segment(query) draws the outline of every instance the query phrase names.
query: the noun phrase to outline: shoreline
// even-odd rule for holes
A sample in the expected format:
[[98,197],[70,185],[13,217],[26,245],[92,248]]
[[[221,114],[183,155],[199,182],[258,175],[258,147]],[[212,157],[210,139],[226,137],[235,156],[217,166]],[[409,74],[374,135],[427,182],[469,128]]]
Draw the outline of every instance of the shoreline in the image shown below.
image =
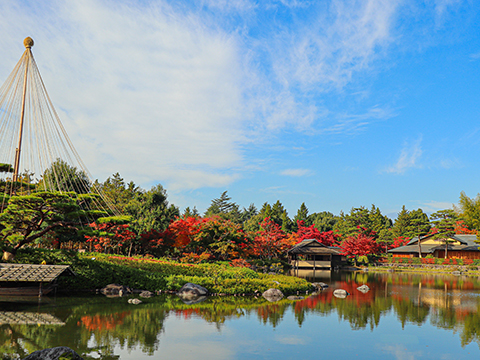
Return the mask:
[[371,272],[404,272],[413,273],[434,274],[438,274],[458,276],[480,276],[480,266],[462,265],[446,265],[424,264],[407,264],[389,263],[387,264],[376,264],[373,266],[363,267],[358,271]]

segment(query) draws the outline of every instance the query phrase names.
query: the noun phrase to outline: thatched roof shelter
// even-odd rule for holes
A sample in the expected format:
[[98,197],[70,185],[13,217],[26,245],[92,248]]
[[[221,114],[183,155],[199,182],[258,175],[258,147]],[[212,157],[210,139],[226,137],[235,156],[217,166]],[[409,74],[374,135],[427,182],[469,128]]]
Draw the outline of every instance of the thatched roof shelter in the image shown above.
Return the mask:
[[315,239],[306,239],[292,247],[288,252],[289,255],[297,254],[322,255],[341,255],[341,249],[336,247],[329,247],[322,244]]
[[47,283],[56,280],[61,274],[65,273],[71,275],[76,275],[68,265],[44,265],[22,264],[14,264],[0,263],[0,282],[42,282]]

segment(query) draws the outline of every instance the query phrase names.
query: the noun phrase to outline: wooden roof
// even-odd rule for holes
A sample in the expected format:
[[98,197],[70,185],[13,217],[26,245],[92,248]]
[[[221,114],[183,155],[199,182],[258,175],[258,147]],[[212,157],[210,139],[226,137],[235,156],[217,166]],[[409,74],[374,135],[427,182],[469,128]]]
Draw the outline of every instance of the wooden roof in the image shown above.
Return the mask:
[[14,264],[0,263],[0,282],[50,282],[54,280],[63,273],[66,272],[71,275],[75,275],[75,274],[68,265],[43,265],[21,264]]
[[14,312],[0,311],[0,325],[9,324],[41,325],[66,325],[61,320],[50,314],[46,313],[22,312]]
[[340,249],[335,247],[329,247],[322,244],[315,239],[306,239],[292,247],[288,252],[290,254],[325,254],[340,255],[341,253]]

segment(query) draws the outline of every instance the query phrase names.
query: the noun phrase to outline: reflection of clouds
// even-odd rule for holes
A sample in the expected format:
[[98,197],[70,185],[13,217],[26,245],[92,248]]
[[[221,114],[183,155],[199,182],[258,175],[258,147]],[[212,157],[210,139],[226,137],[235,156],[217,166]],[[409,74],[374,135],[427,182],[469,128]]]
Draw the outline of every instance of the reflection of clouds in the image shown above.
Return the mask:
[[306,339],[296,336],[283,336],[281,337],[277,337],[275,340],[280,343],[288,345],[303,345],[307,343]]
[[386,345],[380,348],[382,350],[393,355],[393,358],[399,360],[414,360],[419,358],[423,355],[423,351],[419,351],[413,352],[414,351],[409,351],[403,346],[405,345]]
[[200,359],[221,360],[230,359],[234,357],[236,350],[232,345],[233,342],[225,339],[235,335],[228,328],[222,328],[221,333],[214,324],[208,323],[201,319],[192,319],[181,321],[173,317],[165,321],[164,326],[165,331],[160,338],[160,346],[158,354],[165,359],[183,359],[192,356]]

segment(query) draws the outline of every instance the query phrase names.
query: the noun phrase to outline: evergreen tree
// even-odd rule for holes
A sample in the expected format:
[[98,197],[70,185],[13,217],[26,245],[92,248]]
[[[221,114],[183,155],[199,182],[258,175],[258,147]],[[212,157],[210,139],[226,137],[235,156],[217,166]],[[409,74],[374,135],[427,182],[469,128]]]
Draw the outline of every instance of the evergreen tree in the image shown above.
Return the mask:
[[454,210],[450,209],[441,210],[431,214],[430,218],[433,222],[438,232],[433,236],[434,239],[438,239],[444,242],[445,246],[445,259],[447,258],[448,248],[448,244],[452,241],[448,239],[455,235],[455,231],[456,221],[459,219]]
[[337,221],[337,216],[336,216],[329,212],[324,211],[319,213],[314,213],[308,216],[306,223],[306,225],[310,226],[310,225],[314,224],[317,229],[321,232],[333,231],[334,227],[334,226]]

